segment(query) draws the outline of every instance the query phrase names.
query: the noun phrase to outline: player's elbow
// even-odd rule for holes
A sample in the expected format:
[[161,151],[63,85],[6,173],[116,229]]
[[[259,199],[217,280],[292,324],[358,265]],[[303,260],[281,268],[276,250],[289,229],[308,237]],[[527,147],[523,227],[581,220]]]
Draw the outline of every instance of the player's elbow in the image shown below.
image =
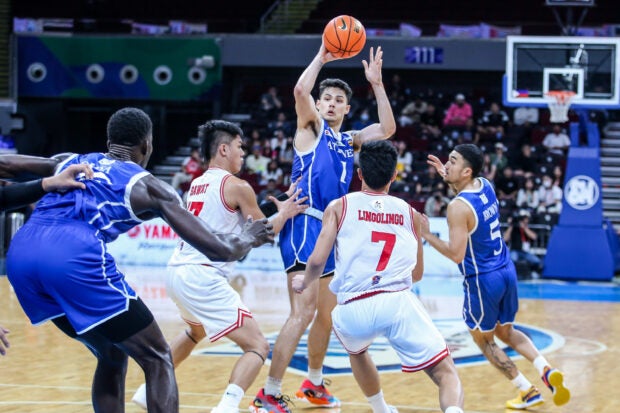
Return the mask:
[[297,83],[294,88],[294,97],[296,101],[307,98],[307,97],[309,93],[306,89],[301,83]]
[[396,130],[396,124],[394,123],[392,124],[387,126],[383,126],[384,136],[387,139],[391,137],[395,134]]
[[420,281],[423,277],[423,272],[424,270],[423,265],[416,265],[412,271],[412,280],[414,283]]

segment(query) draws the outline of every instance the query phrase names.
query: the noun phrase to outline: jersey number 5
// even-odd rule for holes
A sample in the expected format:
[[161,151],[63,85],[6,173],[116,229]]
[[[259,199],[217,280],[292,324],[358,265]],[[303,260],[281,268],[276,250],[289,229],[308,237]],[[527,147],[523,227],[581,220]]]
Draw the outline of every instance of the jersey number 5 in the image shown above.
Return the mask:
[[376,271],[381,271],[386,268],[391,256],[396,240],[396,235],[392,233],[388,233],[375,231],[372,231],[371,236],[371,242],[385,242],[379,261],[376,268]]

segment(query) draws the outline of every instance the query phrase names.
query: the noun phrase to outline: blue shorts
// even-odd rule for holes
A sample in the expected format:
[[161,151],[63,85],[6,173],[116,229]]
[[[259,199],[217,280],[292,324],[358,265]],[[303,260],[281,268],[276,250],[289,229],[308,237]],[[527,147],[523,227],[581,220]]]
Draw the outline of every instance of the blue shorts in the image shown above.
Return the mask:
[[518,309],[517,278],[515,268],[511,261],[506,266],[496,271],[472,276],[466,276],[463,282],[464,296],[463,317],[468,328],[472,330],[491,331],[495,329],[497,323],[504,324],[513,323]]
[[106,252],[106,244],[97,234],[95,228],[81,221],[67,220],[56,220],[52,221],[31,217],[13,238],[7,255],[7,276],[24,311],[34,325],[65,315],[78,334],[83,333],[127,310],[131,299],[136,299],[137,295],[126,282],[124,276],[116,267],[115,260]]
[[[313,250],[321,230],[322,226],[322,222],[316,218],[303,214],[299,214],[286,222],[279,235],[280,243],[280,250],[286,272],[300,264],[305,265]],[[335,264],[334,251],[332,250],[326,263],[323,275],[334,272]]]

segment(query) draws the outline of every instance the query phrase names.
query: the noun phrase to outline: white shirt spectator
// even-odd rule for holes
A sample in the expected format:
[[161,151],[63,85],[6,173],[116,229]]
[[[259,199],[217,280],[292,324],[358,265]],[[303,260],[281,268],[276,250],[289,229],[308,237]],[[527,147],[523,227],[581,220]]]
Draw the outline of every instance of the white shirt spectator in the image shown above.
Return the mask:
[[518,107],[514,112],[513,117],[515,125],[522,125],[528,122],[531,124],[537,124],[539,120],[539,112],[538,108],[532,107]]
[[550,153],[562,156],[564,155],[564,151],[569,148],[571,143],[570,139],[562,130],[560,125],[555,124],[552,132],[546,135],[542,143],[542,144],[548,151]]

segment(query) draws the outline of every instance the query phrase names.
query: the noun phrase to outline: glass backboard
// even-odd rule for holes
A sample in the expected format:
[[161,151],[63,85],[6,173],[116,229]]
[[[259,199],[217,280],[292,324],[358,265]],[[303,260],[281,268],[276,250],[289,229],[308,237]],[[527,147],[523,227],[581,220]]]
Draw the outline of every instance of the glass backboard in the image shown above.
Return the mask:
[[570,107],[595,108],[620,108],[619,84],[620,74],[619,38],[601,37],[561,37],[529,36],[508,36],[506,52],[506,71],[503,88],[504,94],[504,104],[508,106],[533,106],[542,107],[547,105],[546,92],[560,90],[571,91],[576,94]]

